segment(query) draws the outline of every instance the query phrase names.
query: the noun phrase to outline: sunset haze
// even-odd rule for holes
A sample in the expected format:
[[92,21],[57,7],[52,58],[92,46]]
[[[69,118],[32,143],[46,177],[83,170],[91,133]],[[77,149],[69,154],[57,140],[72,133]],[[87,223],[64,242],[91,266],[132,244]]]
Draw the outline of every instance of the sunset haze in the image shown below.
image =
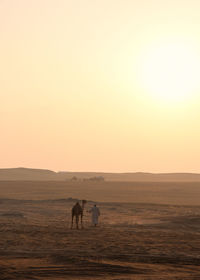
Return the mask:
[[199,161],[200,153],[200,81],[199,77],[200,69],[200,2],[195,0],[170,0],[166,1],[154,0],[104,0],[100,1],[38,0],[31,1],[23,0],[0,0],[0,65],[1,161],[0,168],[23,167],[51,169],[57,171],[154,172],[193,172],[200,173]]

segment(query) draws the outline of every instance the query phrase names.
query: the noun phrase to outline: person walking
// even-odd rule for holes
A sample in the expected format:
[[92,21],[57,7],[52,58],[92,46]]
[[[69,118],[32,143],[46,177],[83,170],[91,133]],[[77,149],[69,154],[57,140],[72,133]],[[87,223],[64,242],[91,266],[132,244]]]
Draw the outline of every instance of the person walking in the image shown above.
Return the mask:
[[98,219],[100,215],[100,211],[98,207],[95,205],[94,205],[90,211],[92,214],[91,219],[92,217],[92,224],[96,227],[98,223]]

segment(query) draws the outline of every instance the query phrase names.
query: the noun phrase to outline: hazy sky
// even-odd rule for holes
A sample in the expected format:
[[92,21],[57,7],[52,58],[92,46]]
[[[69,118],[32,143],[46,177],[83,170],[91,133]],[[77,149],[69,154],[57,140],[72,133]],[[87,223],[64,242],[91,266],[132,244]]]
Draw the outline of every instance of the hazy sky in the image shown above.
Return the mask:
[[0,0],[0,115],[1,138],[0,152],[1,156],[0,167],[25,167],[46,168],[56,170],[87,171],[112,171],[116,172],[135,171],[166,172],[200,172],[200,81],[198,81],[200,74],[200,0],[194,0],[41,0]]

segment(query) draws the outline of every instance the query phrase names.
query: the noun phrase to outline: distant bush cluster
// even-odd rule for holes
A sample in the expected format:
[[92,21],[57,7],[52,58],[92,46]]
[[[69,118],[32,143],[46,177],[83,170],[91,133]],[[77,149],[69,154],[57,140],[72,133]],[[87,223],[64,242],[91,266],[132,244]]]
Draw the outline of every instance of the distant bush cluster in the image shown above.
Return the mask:
[[74,175],[71,179],[71,181],[79,181],[77,180],[82,181],[91,181],[98,182],[105,181],[105,178],[102,176],[98,176],[87,178],[85,178],[81,179],[83,178],[78,178],[75,176]]
[[104,181],[105,180],[103,176],[95,176],[97,177],[93,177],[86,179],[83,180],[90,181]]

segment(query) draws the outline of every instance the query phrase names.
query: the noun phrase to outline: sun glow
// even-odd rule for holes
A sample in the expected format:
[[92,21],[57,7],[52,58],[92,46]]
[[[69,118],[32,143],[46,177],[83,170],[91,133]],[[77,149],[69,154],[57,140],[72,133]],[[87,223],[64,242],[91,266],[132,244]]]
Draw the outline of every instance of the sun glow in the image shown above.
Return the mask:
[[175,43],[167,44],[165,43],[152,48],[142,57],[142,61],[140,71],[140,81],[142,84],[143,88],[155,98],[170,102],[181,101],[193,96],[199,86],[200,60],[198,52],[193,48],[183,43]]

